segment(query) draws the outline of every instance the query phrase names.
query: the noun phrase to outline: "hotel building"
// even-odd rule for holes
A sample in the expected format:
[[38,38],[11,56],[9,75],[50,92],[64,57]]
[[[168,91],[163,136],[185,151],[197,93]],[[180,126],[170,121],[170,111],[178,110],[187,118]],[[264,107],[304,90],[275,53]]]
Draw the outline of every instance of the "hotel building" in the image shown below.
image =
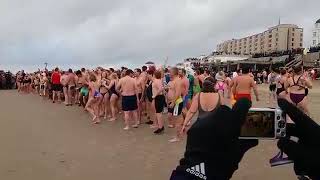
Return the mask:
[[248,54],[265,53],[269,53],[277,51],[283,51],[301,48],[303,47],[303,28],[298,27],[297,25],[289,24],[279,24],[279,25],[272,27],[265,31],[254,35],[238,39],[229,40],[217,45],[217,52],[231,53]]

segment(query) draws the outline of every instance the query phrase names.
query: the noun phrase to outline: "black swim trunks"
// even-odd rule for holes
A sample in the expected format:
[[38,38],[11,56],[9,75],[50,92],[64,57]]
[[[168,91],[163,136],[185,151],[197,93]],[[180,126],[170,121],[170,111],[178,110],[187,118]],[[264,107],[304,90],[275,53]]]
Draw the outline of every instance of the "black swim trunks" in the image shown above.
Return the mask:
[[137,103],[137,99],[136,95],[132,95],[134,96],[122,96],[122,110],[125,111],[132,111],[137,110],[138,106]]
[[276,84],[270,84],[269,88],[270,92],[271,90],[272,92],[276,90]]
[[[183,102],[181,102],[178,106],[178,111],[177,115],[174,115],[174,116],[178,116],[182,114],[183,106]],[[168,108],[168,113],[172,114],[173,115],[174,113],[174,109],[175,107],[171,108]],[[177,106],[176,104],[175,106]]]
[[165,106],[165,96],[163,95],[159,95],[155,97],[155,105],[156,113],[162,113]]
[[62,85],[60,84],[52,84],[52,90],[57,92],[58,91],[62,91]]

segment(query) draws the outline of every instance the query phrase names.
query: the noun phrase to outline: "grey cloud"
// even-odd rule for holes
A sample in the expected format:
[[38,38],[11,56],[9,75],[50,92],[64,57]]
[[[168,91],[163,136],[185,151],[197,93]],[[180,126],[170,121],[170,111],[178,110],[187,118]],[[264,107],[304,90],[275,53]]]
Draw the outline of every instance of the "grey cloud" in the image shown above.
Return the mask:
[[246,36],[264,30],[269,27],[277,24],[280,16],[283,23],[293,23],[305,28],[305,45],[309,46],[311,37],[311,30],[315,22],[320,16],[318,12],[320,2],[316,0],[303,1],[293,0],[270,0],[266,1],[244,0],[164,0],[160,1],[140,0],[119,0],[115,1],[107,0],[103,1],[99,0],[68,0],[64,1],[48,0],[2,0],[0,4],[0,65],[7,67],[16,66],[30,66],[37,65],[42,66],[44,61],[48,61],[52,66],[91,65],[120,65],[135,66],[140,65],[147,60],[151,60],[161,63],[169,56],[169,63],[173,64],[187,57],[196,56],[209,53],[215,49],[216,44],[224,40]]

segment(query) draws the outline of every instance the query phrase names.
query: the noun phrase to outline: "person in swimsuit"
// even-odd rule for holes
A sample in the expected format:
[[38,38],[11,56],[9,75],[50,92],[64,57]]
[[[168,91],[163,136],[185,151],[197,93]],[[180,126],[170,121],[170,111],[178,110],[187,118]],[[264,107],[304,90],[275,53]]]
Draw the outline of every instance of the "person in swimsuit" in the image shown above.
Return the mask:
[[181,80],[179,77],[179,72],[178,68],[174,67],[170,69],[170,73],[172,81],[169,88],[168,95],[172,97],[168,97],[168,107],[168,112],[173,119],[175,123],[176,131],[176,136],[173,138],[168,141],[170,142],[175,142],[180,141],[181,135],[180,137],[180,133],[182,126],[182,124],[184,119],[182,115],[183,104],[182,93],[182,89]]
[[146,112],[147,120],[146,124],[151,125],[151,129],[152,128],[156,126],[153,126],[154,122],[152,119],[154,119],[155,112],[154,105],[152,89],[152,85],[154,77],[154,71],[153,69],[149,69],[147,73],[147,82],[145,88],[145,96],[146,102],[145,100],[146,106]]
[[63,91],[64,100],[64,104],[67,105],[68,103],[68,89],[67,85],[68,77],[68,73],[66,72],[62,72],[61,79],[61,83]]
[[278,79],[277,80],[277,88],[276,93],[279,99],[279,97],[280,97],[284,98],[286,94],[285,84],[287,81],[287,77],[288,75],[286,70],[284,69],[283,68],[280,72],[280,75]]
[[47,80],[46,73],[43,72],[41,75],[40,82],[40,96],[46,97],[44,96],[46,96],[47,84],[48,78]]
[[224,83],[225,79],[225,75],[223,71],[219,71],[215,76],[216,81],[217,81],[215,85],[215,89],[217,93],[218,92],[219,93],[221,97],[225,97],[225,95],[227,95],[226,89],[227,91],[227,86],[225,82]]
[[76,90],[75,91],[76,85],[76,76],[73,72],[72,69],[69,69],[68,72],[67,82],[68,88],[67,86],[68,90],[68,98],[67,98],[68,100],[66,106],[72,106],[73,104],[74,103]]
[[149,69],[145,66],[142,66],[141,70],[142,70],[139,77],[143,91],[142,91],[143,93],[140,109],[142,115],[144,115],[147,119],[147,107],[146,103],[147,104],[145,96],[146,96],[146,85],[148,80],[148,76],[147,69]]
[[102,95],[100,93],[98,88],[96,87],[98,86],[96,77],[94,74],[90,74],[89,79],[90,80],[88,85],[89,87],[89,98],[87,103],[85,107],[85,111],[86,109],[92,116],[92,123],[95,124],[96,124],[100,123],[100,119],[99,117],[100,113],[99,110],[99,106],[103,99]]
[[267,80],[268,85],[269,83],[269,99],[267,103],[269,104],[270,102],[275,103],[277,101],[277,97],[276,93],[277,85],[276,83],[278,78],[279,78],[279,73],[278,75],[277,70],[272,70],[269,74]]
[[164,110],[165,102],[164,90],[161,72],[159,71],[155,71],[154,76],[155,77],[153,83],[152,88],[152,92],[153,96],[152,97],[154,100],[154,107],[156,111],[156,117],[154,123],[157,129],[154,132],[154,134],[160,134],[164,132],[164,124],[162,116],[163,110]]
[[186,71],[185,69],[181,69],[180,71],[179,69],[179,76],[181,80],[182,84],[181,82],[181,89],[182,93],[181,95],[183,99],[183,116],[185,116],[187,112],[190,105],[189,102],[190,97],[188,96],[188,92],[190,84],[189,85],[189,80],[186,76]]
[[28,73],[25,77],[25,83],[24,81],[25,91],[26,93],[30,93],[31,87],[30,89],[31,83],[31,75],[29,74]]
[[35,93],[38,94],[39,94],[40,86],[39,88],[40,81],[38,77],[38,74],[35,74],[34,80],[33,80],[35,88]]
[[114,121],[116,120],[117,106],[119,105],[117,105],[119,97],[119,95],[117,91],[116,92],[116,87],[118,82],[118,78],[116,73],[111,73],[110,78],[110,82],[107,88],[109,91],[110,100],[111,116],[112,116],[110,120],[108,121]]
[[101,93],[103,97],[103,101],[101,107],[102,110],[104,115],[104,119],[111,118],[110,109],[110,100],[109,89],[107,88],[109,83],[110,83],[110,80],[107,79],[107,73],[105,70],[103,73],[102,71],[101,78],[102,76],[101,80],[100,93]]
[[221,94],[216,92],[215,87],[215,81],[211,76],[204,81],[202,90],[199,94],[195,95],[190,108],[183,123],[183,127],[181,128],[180,135],[184,135],[188,126],[196,113],[198,112],[198,118],[204,118],[210,113],[216,110],[220,105],[224,105],[224,99],[222,95],[221,97]]
[[144,94],[144,86],[145,88],[144,80],[141,76],[141,71],[142,73],[141,69],[137,69],[139,68],[135,69],[135,75],[137,91],[139,99],[137,100],[139,101],[138,108],[138,114],[139,124],[141,123],[142,109],[143,100]]
[[56,97],[55,99],[56,95],[58,98],[59,103],[61,100],[60,93],[62,90],[61,79],[61,75],[59,71],[59,68],[55,68],[55,69],[51,76],[52,86],[53,93],[52,98],[52,102],[55,103]]
[[119,80],[119,82],[117,85],[116,89],[120,91],[121,91],[122,99],[122,109],[124,113],[124,115],[125,125],[124,130],[129,130],[130,128],[130,121],[132,118],[135,124],[131,127],[137,128],[139,123],[138,120],[138,115],[137,111],[138,107],[138,96],[135,79],[133,77],[134,72],[130,69],[129,69],[125,71],[125,76]]
[[80,88],[78,98],[79,96],[79,106],[81,106],[81,104],[84,108],[86,104],[87,103],[89,91],[88,90],[88,83],[86,79],[87,79],[84,74],[84,73],[80,72],[82,71],[77,71],[76,75],[78,76],[77,81],[77,86]]
[[293,73],[291,77],[287,79],[286,88],[288,89],[289,97],[287,98],[289,102],[291,102],[293,103],[299,108],[307,114],[309,115],[310,113],[308,107],[307,91],[305,91],[309,88],[310,89],[312,88],[312,84],[309,78],[303,72],[302,66],[297,66],[293,68]]
[[200,72],[199,71],[198,69],[195,74],[194,82],[193,89],[193,96],[194,96],[199,93],[201,92],[201,88],[199,78],[198,77]]
[[253,78],[250,76],[248,67],[246,67],[242,69],[242,74],[233,79],[232,86],[232,91],[234,95],[236,101],[242,98],[246,98],[252,101],[251,94],[251,90],[253,89],[257,101],[259,101],[259,96],[256,85]]

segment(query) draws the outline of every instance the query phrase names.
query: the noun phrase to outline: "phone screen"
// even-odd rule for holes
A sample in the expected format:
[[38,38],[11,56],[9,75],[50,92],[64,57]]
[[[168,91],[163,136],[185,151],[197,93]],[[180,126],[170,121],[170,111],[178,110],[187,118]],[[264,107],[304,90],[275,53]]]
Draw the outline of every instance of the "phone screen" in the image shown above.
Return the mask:
[[274,138],[275,136],[275,112],[273,111],[249,111],[246,119],[241,129],[240,137],[247,138],[256,138],[254,137],[261,138]]

